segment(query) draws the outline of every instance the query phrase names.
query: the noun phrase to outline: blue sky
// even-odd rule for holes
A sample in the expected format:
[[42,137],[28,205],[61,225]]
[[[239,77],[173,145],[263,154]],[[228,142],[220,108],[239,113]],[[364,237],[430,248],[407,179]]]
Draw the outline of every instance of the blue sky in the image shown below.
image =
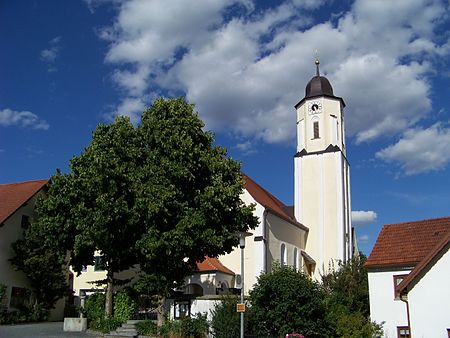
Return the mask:
[[129,0],[16,1],[4,0],[0,5],[0,183],[6,183],[48,178],[59,168],[66,171],[69,159],[89,144],[91,133],[97,124],[110,122],[118,114],[127,115],[137,122],[143,109],[159,96],[171,97],[184,95],[195,104],[208,129],[215,131],[217,143],[226,147],[232,157],[241,161],[245,172],[288,205],[293,203],[293,156],[295,152],[295,112],[293,106],[303,97],[306,84],[314,74],[315,48],[321,61],[321,70],[332,83],[335,94],[344,98],[346,105],[347,155],[351,165],[352,206],[360,247],[365,253],[369,253],[383,224],[445,216],[450,216],[450,83],[449,58],[450,51],[449,2],[442,0],[297,0],[281,1],[221,0]]

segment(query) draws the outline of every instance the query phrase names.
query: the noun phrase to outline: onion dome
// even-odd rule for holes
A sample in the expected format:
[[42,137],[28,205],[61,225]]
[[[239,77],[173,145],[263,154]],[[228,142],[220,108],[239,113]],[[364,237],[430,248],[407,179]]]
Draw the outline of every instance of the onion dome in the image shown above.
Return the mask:
[[317,58],[315,62],[316,66],[316,75],[308,83],[305,90],[305,98],[320,96],[334,96],[332,87],[330,83],[326,77],[320,76],[319,67],[320,62]]

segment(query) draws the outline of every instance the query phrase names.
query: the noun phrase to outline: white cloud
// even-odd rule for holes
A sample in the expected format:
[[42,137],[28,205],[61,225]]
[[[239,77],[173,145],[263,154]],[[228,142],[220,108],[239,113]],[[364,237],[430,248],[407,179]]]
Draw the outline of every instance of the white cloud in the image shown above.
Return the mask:
[[[427,117],[431,106],[428,76],[434,71],[434,61],[446,58],[450,50],[450,42],[439,40],[435,35],[436,28],[446,20],[446,6],[443,0],[410,0],[388,1],[356,0],[349,11],[329,21],[314,25],[310,16],[305,16],[305,12],[323,5],[327,1],[295,0],[282,2],[277,7],[257,13],[250,1],[200,0],[193,3],[182,0],[166,1],[131,0],[120,4],[118,15],[113,25],[102,30],[101,36],[111,44],[104,60],[118,67],[111,78],[122,90],[122,100],[115,113],[137,116],[137,109],[151,103],[147,100],[163,92],[169,95],[185,93],[189,101],[193,102],[210,129],[231,131],[240,137],[269,142],[293,142],[295,131],[295,114],[292,107],[304,96],[304,86],[314,73],[314,49],[318,47],[322,70],[335,87],[335,94],[344,98],[347,104],[346,121],[348,135],[355,136],[356,142],[368,142],[384,136],[398,135]],[[237,6],[241,11],[227,11],[231,6]],[[99,1],[85,0],[91,6]]]
[[5,127],[12,126],[17,126],[28,127],[34,129],[40,129],[45,130],[49,129],[49,125],[46,121],[41,119],[35,114],[31,112],[27,111],[16,111],[9,109],[0,110],[0,125]]
[[49,41],[49,46],[48,48],[41,51],[40,56],[41,61],[45,62],[48,66],[48,70],[49,72],[53,72],[57,71],[57,69],[54,65],[55,62],[59,54],[60,50],[60,44],[61,38],[62,37],[58,36]]
[[248,155],[256,153],[256,150],[254,144],[250,141],[245,141],[245,142],[237,144],[236,147],[239,151],[245,155]]
[[376,153],[376,157],[389,162],[394,162],[398,163],[406,175],[411,175],[444,169],[450,161],[450,153],[448,149],[450,142],[450,128],[437,123],[428,128],[423,128],[419,127],[406,130],[398,142]]
[[369,235],[365,234],[360,236],[357,239],[359,243],[366,243],[368,242],[370,238]]
[[352,224],[355,225],[363,225],[368,224],[374,222],[377,218],[377,213],[373,211],[352,211]]

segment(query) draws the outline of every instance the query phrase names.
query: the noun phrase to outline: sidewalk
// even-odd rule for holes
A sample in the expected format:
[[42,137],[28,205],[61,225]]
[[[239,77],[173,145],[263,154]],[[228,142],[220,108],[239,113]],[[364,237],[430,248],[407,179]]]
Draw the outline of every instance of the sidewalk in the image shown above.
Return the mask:
[[97,338],[101,336],[95,334],[83,332],[63,332],[63,322],[47,322],[45,323],[22,324],[20,325],[0,325],[0,338],[69,338],[80,337],[91,338]]

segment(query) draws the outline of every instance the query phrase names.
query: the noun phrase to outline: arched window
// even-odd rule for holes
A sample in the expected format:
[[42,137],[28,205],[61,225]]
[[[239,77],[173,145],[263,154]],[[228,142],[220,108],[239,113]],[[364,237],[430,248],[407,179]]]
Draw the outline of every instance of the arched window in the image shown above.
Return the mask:
[[281,266],[286,266],[287,264],[287,253],[286,246],[283,242],[283,244],[281,244],[281,253],[280,258]]
[[294,248],[293,255],[293,266],[296,272],[297,270],[298,272],[298,249],[296,248]]

